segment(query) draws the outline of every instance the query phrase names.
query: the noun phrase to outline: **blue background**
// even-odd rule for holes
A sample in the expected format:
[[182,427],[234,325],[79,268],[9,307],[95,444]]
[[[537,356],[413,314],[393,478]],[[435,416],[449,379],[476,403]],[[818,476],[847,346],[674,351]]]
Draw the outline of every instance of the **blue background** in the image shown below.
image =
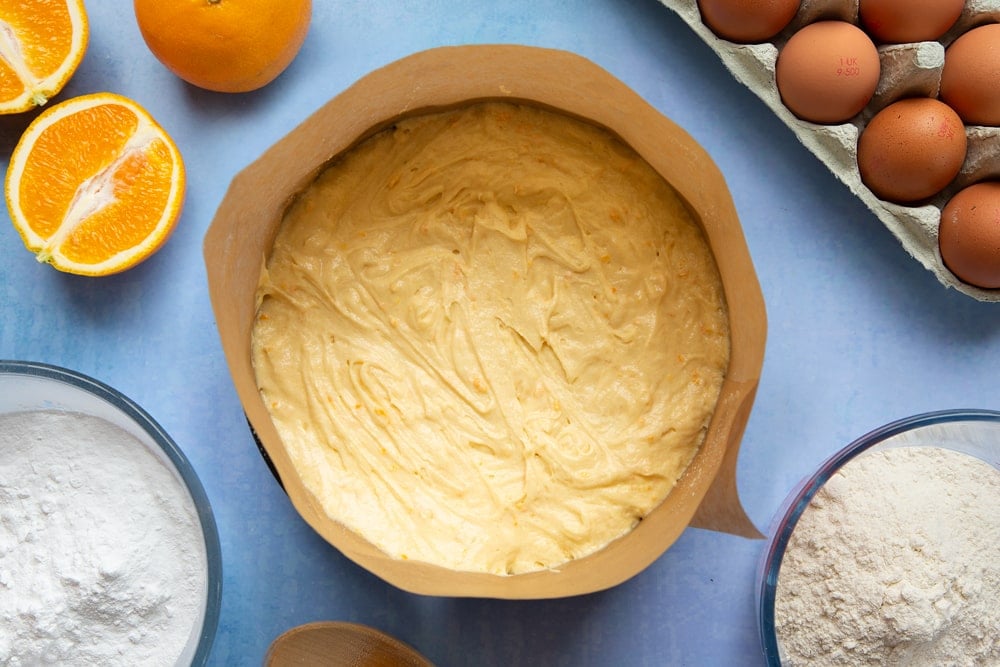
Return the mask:
[[[764,542],[692,529],[642,574],[611,590],[564,600],[516,601],[431,598],[401,592],[354,565],[315,535],[295,513],[259,456],[248,430],[222,355],[207,294],[201,240],[232,176],[323,103],[369,71],[398,58],[433,46],[474,43],[518,43],[570,50],[591,59],[618,77],[699,141],[719,165],[730,187],[768,304],[769,336],[759,393],[745,436],[738,475],[740,493],[751,518],[763,530],[793,485],[836,449],[883,423],[920,412],[957,407],[1000,408],[1000,304],[983,303],[943,286],[911,257],[874,215],[837,180],[754,95],[731,78],[715,54],[673,13],[655,0],[510,0],[503,3],[316,0],[310,33],[296,61],[277,81],[255,93],[230,95],[197,90],[174,77],[153,58],[141,39],[128,2],[90,2],[91,44],[80,69],[58,99],[104,89],[126,95],[143,104],[175,138],[187,164],[189,185],[184,212],[173,237],[157,255],[129,272],[97,280],[64,275],[37,263],[12,228],[5,209],[0,215],[0,357],[63,365],[108,383],[137,401],[168,431],[193,463],[214,506],[222,545],[225,575],[221,618],[211,662],[220,665],[260,664],[269,642],[293,625],[316,620],[346,620],[372,625],[410,643],[439,665],[761,665],[753,602],[754,573]],[[30,115],[0,118],[0,153],[5,164]]]

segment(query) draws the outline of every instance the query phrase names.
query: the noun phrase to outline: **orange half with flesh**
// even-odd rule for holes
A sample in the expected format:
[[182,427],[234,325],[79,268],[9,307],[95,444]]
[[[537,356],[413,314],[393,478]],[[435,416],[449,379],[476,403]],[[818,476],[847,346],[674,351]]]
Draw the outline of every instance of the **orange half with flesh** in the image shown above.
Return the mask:
[[69,99],[43,112],[26,129],[12,155],[5,183],[6,199],[12,222],[29,250],[35,253],[38,260],[65,272],[94,276],[116,273],[139,263],[161,247],[173,230],[180,213],[185,191],[185,171],[180,152],[167,132],[137,102],[113,93],[97,93]]
[[0,114],[19,113],[42,105],[61,90],[80,64],[87,47],[89,36],[89,23],[82,0],[6,0],[0,3]]

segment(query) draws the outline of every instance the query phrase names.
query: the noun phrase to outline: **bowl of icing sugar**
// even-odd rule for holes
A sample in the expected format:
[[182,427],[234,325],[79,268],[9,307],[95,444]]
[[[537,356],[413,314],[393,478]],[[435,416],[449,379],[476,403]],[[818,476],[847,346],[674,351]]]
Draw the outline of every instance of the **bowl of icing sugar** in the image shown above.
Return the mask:
[[831,457],[792,491],[775,516],[760,563],[756,593],[759,632],[767,665],[809,666],[873,664],[914,667],[948,665],[1000,665],[1000,431],[1000,412],[984,410],[949,410],[923,414],[892,422],[856,440]]
[[221,593],[221,558],[218,535],[209,500],[190,462],[166,432],[139,405],[107,385],[76,372],[46,364],[0,360],[0,665],[203,665],[207,660],[217,626]]

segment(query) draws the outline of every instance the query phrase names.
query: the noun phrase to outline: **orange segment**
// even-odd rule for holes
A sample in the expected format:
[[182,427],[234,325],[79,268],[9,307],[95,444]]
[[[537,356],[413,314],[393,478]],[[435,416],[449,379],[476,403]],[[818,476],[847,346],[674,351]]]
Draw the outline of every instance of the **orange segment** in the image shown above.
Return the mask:
[[82,0],[6,0],[0,4],[0,113],[19,113],[43,104],[62,89],[82,60],[89,39],[89,24]]
[[6,198],[11,217],[27,248],[59,270],[85,275],[106,275],[127,269],[154,253],[172,232],[180,212],[185,190],[185,173],[181,155],[171,138],[141,106],[127,98],[110,93],[98,93],[69,99],[42,113],[26,130],[13,152],[6,180]]

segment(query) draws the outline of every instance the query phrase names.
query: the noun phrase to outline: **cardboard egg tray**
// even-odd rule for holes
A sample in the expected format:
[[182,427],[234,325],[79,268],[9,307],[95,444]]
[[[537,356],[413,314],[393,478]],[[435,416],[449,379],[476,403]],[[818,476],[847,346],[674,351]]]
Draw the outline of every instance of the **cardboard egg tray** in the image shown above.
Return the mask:
[[938,247],[938,231],[941,209],[951,196],[964,186],[986,179],[1000,179],[1000,127],[966,126],[968,153],[960,173],[948,187],[922,206],[904,206],[879,199],[862,183],[856,160],[858,135],[875,113],[900,98],[914,96],[937,97],[946,47],[960,35],[978,25],[1000,22],[1000,0],[967,0],[962,16],[945,36],[935,41],[878,46],[882,73],[875,94],[866,108],[848,123],[823,125],[800,120],[783,105],[775,84],[774,73],[779,50],[791,35],[801,27],[819,20],[843,20],[858,25],[858,0],[803,0],[796,16],[785,30],[770,41],[757,44],[737,44],[720,38],[702,22],[696,0],[661,0],[662,4],[675,12],[716,52],[735,78],[760,97],[819,159],[864,202],[898,239],[908,253],[936,276],[940,282],[980,301],[1000,302],[1000,290],[982,289],[962,282],[944,266]]

